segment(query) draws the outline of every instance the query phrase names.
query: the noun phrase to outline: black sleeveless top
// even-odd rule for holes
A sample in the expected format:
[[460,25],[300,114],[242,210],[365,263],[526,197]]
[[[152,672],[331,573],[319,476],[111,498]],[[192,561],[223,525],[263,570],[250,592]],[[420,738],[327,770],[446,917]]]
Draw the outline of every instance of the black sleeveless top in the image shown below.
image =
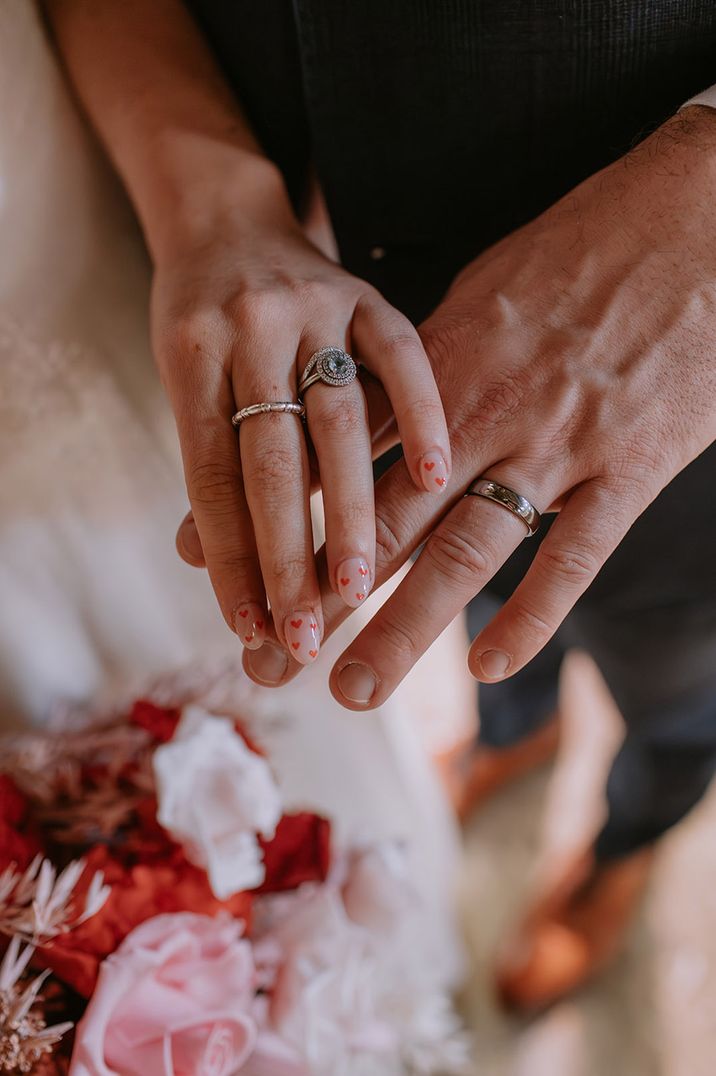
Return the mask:
[[457,270],[489,244],[540,212],[582,179],[612,161],[674,112],[688,97],[716,82],[716,0],[188,0],[267,153],[279,164],[298,204],[310,161],[315,165],[328,202],[344,265],[380,288],[392,302],[418,321],[437,302]]

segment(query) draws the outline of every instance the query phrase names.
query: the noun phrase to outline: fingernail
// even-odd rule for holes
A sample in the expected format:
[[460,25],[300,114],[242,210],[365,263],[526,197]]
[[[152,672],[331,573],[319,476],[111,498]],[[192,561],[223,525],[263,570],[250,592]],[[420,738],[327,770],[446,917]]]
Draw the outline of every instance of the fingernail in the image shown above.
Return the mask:
[[197,565],[204,564],[203,550],[196,525],[192,518],[184,521],[180,527],[177,536],[177,547],[181,555],[191,563]]
[[420,465],[420,476],[426,490],[431,493],[441,493],[445,489],[448,479],[447,465],[441,453],[437,451],[430,451],[421,458]]
[[361,704],[368,704],[373,697],[377,686],[377,679],[373,671],[367,666],[357,662],[353,662],[346,665],[338,674],[338,685],[343,695],[347,700]]
[[341,563],[337,571],[337,586],[339,594],[346,604],[356,609],[366,598],[370,590],[370,571],[366,560],[361,557],[348,558]]
[[266,614],[260,605],[256,603],[245,603],[238,607],[234,620],[235,630],[239,638],[245,647],[250,650],[258,650],[264,643],[266,636]]
[[286,618],[284,629],[290,653],[299,663],[306,665],[314,661],[318,654],[320,646],[317,621],[313,613],[300,611]]
[[510,656],[499,650],[490,649],[479,655],[479,665],[484,675],[489,679],[499,679],[507,673],[510,663]]
[[270,686],[279,684],[282,680],[288,667],[288,656],[283,648],[272,642],[268,641],[259,650],[248,653],[247,663],[249,670],[256,679],[265,684]]

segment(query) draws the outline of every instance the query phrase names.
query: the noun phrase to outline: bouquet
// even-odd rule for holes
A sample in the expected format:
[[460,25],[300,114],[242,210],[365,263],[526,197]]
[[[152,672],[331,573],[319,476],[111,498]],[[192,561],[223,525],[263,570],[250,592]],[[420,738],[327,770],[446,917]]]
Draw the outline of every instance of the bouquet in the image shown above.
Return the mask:
[[51,732],[22,734],[0,742],[0,1073],[82,1076],[346,1076],[465,1071],[467,1049],[447,998],[431,984],[419,938],[419,899],[408,881],[402,850],[394,844],[335,848],[329,820],[310,811],[285,813],[270,763],[242,721],[189,704],[178,709],[140,700],[125,712]]

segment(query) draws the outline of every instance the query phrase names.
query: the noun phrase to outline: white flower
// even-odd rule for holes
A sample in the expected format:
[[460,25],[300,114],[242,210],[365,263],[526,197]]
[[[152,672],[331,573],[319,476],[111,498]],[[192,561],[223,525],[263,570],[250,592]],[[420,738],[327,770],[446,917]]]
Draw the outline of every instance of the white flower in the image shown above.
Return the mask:
[[259,1036],[256,1057],[261,1058],[266,1034],[277,1037],[296,1053],[312,1076],[389,1076],[467,1072],[469,1049],[447,997],[435,985],[425,965],[429,955],[422,932],[419,900],[410,885],[400,849],[395,844],[355,850],[336,863],[326,884],[261,898],[254,904],[255,954],[260,980],[267,990],[268,1006]]
[[229,719],[212,716],[197,707],[186,708],[172,740],[156,749],[153,760],[158,800],[157,820],[183,847],[190,860],[207,871],[212,890],[216,897],[223,900],[238,892],[256,887],[263,881],[265,872],[256,835],[271,839],[282,812],[280,795],[267,762],[248,747]]

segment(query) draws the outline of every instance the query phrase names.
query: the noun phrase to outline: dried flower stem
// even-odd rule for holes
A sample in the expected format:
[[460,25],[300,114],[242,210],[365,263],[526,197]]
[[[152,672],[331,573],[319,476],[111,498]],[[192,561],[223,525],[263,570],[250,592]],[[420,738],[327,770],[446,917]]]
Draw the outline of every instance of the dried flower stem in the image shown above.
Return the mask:
[[30,945],[21,951],[19,937],[13,937],[0,966],[0,1073],[30,1074],[42,1057],[51,1053],[53,1048],[73,1025],[68,1022],[47,1027],[41,1015],[33,1007],[38,999],[39,992],[49,972],[27,982],[19,982],[35,949]]
[[0,933],[19,938],[34,946],[45,944],[54,937],[68,931],[93,916],[101,909],[111,890],[105,885],[102,872],[95,872],[81,907],[74,908],[73,893],[85,869],[85,860],[72,861],[59,875],[51,862],[38,855],[23,873],[11,864],[0,876]]

